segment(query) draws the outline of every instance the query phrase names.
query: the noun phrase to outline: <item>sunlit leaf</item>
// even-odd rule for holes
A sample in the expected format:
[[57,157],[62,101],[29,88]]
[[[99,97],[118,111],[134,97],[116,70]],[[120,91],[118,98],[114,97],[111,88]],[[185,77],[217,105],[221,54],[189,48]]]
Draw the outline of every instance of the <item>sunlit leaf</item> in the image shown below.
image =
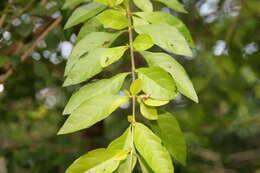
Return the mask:
[[166,147],[173,157],[184,165],[186,165],[186,157],[187,153],[186,144],[184,137],[179,126],[178,122],[175,117],[168,112],[162,111],[160,111],[158,116],[158,120],[156,121],[152,121],[151,126],[152,128],[156,133],[162,140]]
[[153,5],[150,0],[133,0],[134,4],[139,8],[144,11],[151,12],[149,11],[153,11]]
[[142,171],[142,173],[154,173],[154,172],[147,164],[144,159],[140,156],[138,156],[138,160]]
[[150,120],[154,120],[158,119],[158,114],[156,109],[152,107],[148,106],[147,107],[144,103],[140,103],[140,111],[143,116],[147,119]]
[[94,97],[98,95],[109,94],[116,94],[120,89],[121,88],[125,78],[128,74],[129,73],[121,73],[109,79],[104,79],[88,84],[75,93],[70,99],[63,112],[63,114],[69,114],[73,112],[79,105],[85,101]]
[[173,26],[177,28],[185,38],[189,44],[190,46],[190,47],[194,48],[194,43],[190,33],[188,29],[182,21],[176,17],[168,13],[162,12],[156,11],[158,12],[140,12],[134,13],[138,16],[141,17],[146,20],[153,24],[166,23]]
[[142,156],[146,162],[151,168],[154,172],[159,173],[163,172],[164,173],[172,173],[175,171],[174,170],[171,158],[169,153],[166,148],[162,145],[160,138],[155,135],[151,130],[142,124],[141,123],[137,123],[135,124],[134,133],[134,142],[136,147],[138,151]]
[[121,58],[125,52],[129,47],[127,46],[120,46],[118,47],[110,48],[105,50],[102,54],[101,61],[101,65],[102,67],[106,67],[110,65]]
[[169,52],[181,55],[188,56],[192,56],[192,53],[190,48],[189,47],[188,43],[179,31],[173,26],[168,24],[162,23],[158,23],[160,24],[140,25],[134,28],[140,34],[148,34],[152,39],[153,43],[159,46]]
[[151,97],[152,98],[162,100],[169,100],[173,99],[176,95],[176,87],[173,78],[164,70],[161,67],[155,66],[148,68],[143,68],[137,69],[138,75],[139,77],[142,81],[142,89],[145,93],[150,95]]
[[118,155],[120,155],[125,152],[118,150],[107,150],[103,148],[99,149],[91,151],[77,159],[66,171],[66,173],[111,173],[115,170],[116,170],[120,162]]
[[149,35],[145,34],[141,34],[137,36],[133,43],[133,46],[135,50],[139,51],[143,51],[151,48],[154,44],[151,37]]
[[140,91],[141,93],[142,87],[142,81],[140,79],[136,79],[135,82],[134,80],[130,87],[130,90],[133,95],[137,95]]
[[111,10],[107,10],[98,15],[97,18],[104,26],[104,27],[109,28],[120,30],[126,28],[128,25],[128,20],[126,15],[125,12],[117,10],[115,10],[109,9]]
[[125,96],[121,96],[115,95],[105,94],[107,95],[100,95],[88,100],[87,100],[80,105],[68,118],[58,133],[59,134],[66,134],[70,133],[87,128],[102,120],[108,116],[114,111],[122,104],[126,103],[127,102],[129,98]]
[[65,75],[66,77],[74,65],[78,62],[81,56],[88,52],[97,48],[106,47],[110,46],[114,41],[122,32],[111,33],[105,32],[92,32],[84,37],[83,39],[79,41],[73,49],[71,54],[67,62],[65,70]]
[[194,89],[193,85],[188,76],[185,70],[182,66],[182,65],[177,62],[174,58],[164,53],[154,53],[146,51],[141,52],[141,53],[144,57],[150,66],[154,66],[155,65],[159,66],[163,68],[171,74],[174,79],[177,86],[179,92],[180,92],[189,98],[196,102],[198,102],[198,98],[195,90]]
[[165,105],[168,103],[169,103],[169,101],[159,100],[154,99],[150,98],[146,99],[143,100],[143,101],[146,105],[151,106],[155,106],[153,107]]
[[93,3],[89,3],[89,4],[82,6],[76,9],[68,20],[65,26],[65,29],[67,29],[85,21],[91,18],[99,13],[105,9],[105,6],[99,4]]
[[62,8],[63,9],[71,8],[76,6],[82,3],[92,1],[90,0],[66,0]]
[[162,3],[170,8],[179,12],[186,13],[187,13],[187,12],[184,8],[182,4],[177,0],[155,0],[153,1],[157,1]]

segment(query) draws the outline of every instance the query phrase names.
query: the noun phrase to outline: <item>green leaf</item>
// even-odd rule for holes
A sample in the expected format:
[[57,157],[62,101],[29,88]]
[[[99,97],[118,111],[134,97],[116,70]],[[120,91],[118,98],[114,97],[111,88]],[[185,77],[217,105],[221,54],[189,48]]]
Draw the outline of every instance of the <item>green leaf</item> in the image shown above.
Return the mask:
[[[136,156],[134,155],[128,155],[127,159],[122,161],[121,162],[117,170],[114,172],[112,173],[129,173],[129,170],[132,170],[132,172],[136,164],[137,160]],[[132,165],[130,169],[130,166],[131,162],[132,162]],[[131,161],[131,157],[132,157],[132,161]]]
[[150,106],[154,106],[155,107],[165,105],[169,103],[169,101],[158,100],[149,98],[148,99],[144,99],[143,101],[146,105]]
[[168,24],[162,23],[158,24],[142,25],[135,27],[136,32],[140,34],[147,34],[152,38],[153,42],[154,43],[169,52],[181,55],[188,56],[192,56],[192,53],[190,48],[189,47],[188,43],[182,35],[175,27]]
[[[123,135],[116,139],[108,145],[108,150],[113,150],[117,149],[119,150],[123,150],[127,152],[129,152],[131,149],[132,137],[131,128],[129,127],[124,133]],[[129,169],[130,169],[131,159],[131,155],[128,155],[127,159],[121,162],[118,168],[114,173],[128,173]],[[133,154],[132,166],[132,170],[133,169],[136,163],[136,158]]]
[[144,52],[140,52],[146,60],[148,62],[149,66],[153,66],[155,65],[159,66],[163,68],[171,74],[174,79],[177,86],[179,92],[196,102],[198,103],[198,98],[195,90],[192,83],[189,78],[185,70],[182,66],[182,65],[177,62],[174,58],[164,53],[154,53],[146,51],[142,51]]
[[170,8],[179,12],[186,13],[188,12],[184,9],[184,8],[182,4],[179,2],[177,1],[179,0],[153,0],[156,1],[160,2],[162,3]]
[[139,77],[142,81],[143,86],[142,89],[146,94],[150,94],[151,96],[151,98],[162,100],[169,100],[173,99],[176,95],[176,87],[173,78],[164,70],[161,67],[155,66],[148,68],[143,68],[137,69],[138,75]]
[[94,3],[89,3],[89,4],[82,6],[76,9],[68,20],[65,26],[65,29],[67,29],[85,21],[93,17],[105,9],[106,7],[102,5]]
[[109,94],[115,94],[120,90],[125,79],[125,77],[130,73],[121,73],[109,79],[105,79],[94,82],[87,85],[83,87],[73,95],[70,99],[63,112],[63,114],[70,114],[81,104],[85,101],[94,97],[98,95]]
[[135,50],[139,51],[143,51],[151,48],[154,44],[151,37],[149,35],[145,34],[141,34],[137,36],[133,43],[133,46]]
[[113,6],[119,5],[124,1],[122,0],[95,0],[96,3],[102,4],[108,6],[115,7]]
[[185,38],[189,44],[191,48],[195,48],[194,43],[190,33],[188,29],[182,21],[176,17],[168,13],[162,12],[156,11],[158,12],[138,12],[134,14],[144,19],[153,24],[166,23],[175,27],[180,31]]
[[109,144],[108,149],[111,150],[111,149],[113,150],[117,149],[119,150],[130,151],[131,147],[132,135],[130,127],[121,135],[121,136],[117,138]]
[[58,133],[59,134],[66,134],[70,133],[87,128],[104,119],[108,116],[114,111],[122,104],[126,103],[127,102],[129,98],[125,96],[122,96],[107,94],[105,95],[100,95],[88,100],[87,100],[80,105],[68,118]]
[[120,30],[125,28],[128,27],[128,20],[126,16],[125,12],[117,10],[115,10],[109,9],[111,10],[107,10],[97,16],[97,19],[105,26],[103,27],[110,28]]
[[186,165],[186,156],[187,154],[186,143],[178,122],[175,117],[168,112],[162,111],[160,111],[158,116],[158,120],[151,123],[151,127],[162,140],[168,150],[173,157],[177,160],[184,165]]
[[77,84],[89,79],[102,71],[102,67],[100,63],[101,59],[101,56],[105,48],[99,48],[92,51],[90,52],[86,55],[81,58],[72,68],[69,72],[65,81],[63,85],[64,87]]
[[144,11],[150,12],[153,11],[153,5],[150,0],[133,0],[133,1],[138,8]]
[[66,173],[111,173],[116,170],[120,162],[120,160],[118,160],[118,155],[123,153],[123,151],[117,150],[109,150],[109,151],[103,148],[99,149],[91,151],[77,159],[66,171]]
[[138,156],[138,160],[142,171],[142,173],[154,173],[154,172],[147,164],[144,159],[140,156]]
[[84,2],[88,2],[92,0],[66,0],[64,5],[63,5],[62,9],[66,9],[74,7]]
[[130,87],[130,90],[133,95],[137,95],[140,91],[141,93],[142,87],[142,81],[140,79],[136,79],[135,82],[134,80]]
[[78,42],[82,39],[87,35],[93,32],[99,32],[103,31],[103,25],[95,18],[93,18],[91,19],[84,23],[84,24],[81,28],[77,37],[77,42]]
[[106,67],[110,65],[121,58],[125,52],[129,47],[130,46],[121,46],[119,47],[109,48],[105,50],[102,54],[101,61],[101,65],[102,67]]
[[87,35],[81,40],[77,43],[75,47],[73,48],[72,53],[69,58],[65,69],[65,75],[66,77],[74,65],[78,62],[81,56],[88,52],[97,48],[106,47],[110,46],[118,36],[122,34],[122,32],[111,33],[105,32],[94,32]]
[[141,18],[133,16],[132,18],[133,20],[133,26],[136,27],[140,25],[145,25],[149,24],[147,21]]
[[156,109],[152,107],[147,106],[143,103],[141,101],[140,106],[140,111],[143,116],[147,119],[150,120],[154,120],[158,119],[158,114]]
[[174,171],[173,165],[172,162],[170,155],[167,150],[161,143],[161,142],[160,138],[155,135],[151,130],[142,124],[140,123],[136,123],[134,129],[134,142],[136,147],[138,151],[143,157],[152,170],[157,173],[173,173]]

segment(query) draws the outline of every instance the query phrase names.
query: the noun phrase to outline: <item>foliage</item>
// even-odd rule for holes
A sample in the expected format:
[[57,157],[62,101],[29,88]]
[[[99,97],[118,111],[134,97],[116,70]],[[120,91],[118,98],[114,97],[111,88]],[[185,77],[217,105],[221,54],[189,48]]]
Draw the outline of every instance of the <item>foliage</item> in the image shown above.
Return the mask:
[[[153,172],[159,173],[163,172],[168,173],[174,172],[173,164],[171,156],[185,165],[186,163],[186,144],[184,138],[177,121],[171,113],[162,113],[157,107],[166,104],[177,96],[177,91],[182,93],[196,102],[198,102],[198,98],[191,82],[183,67],[167,53],[154,53],[147,51],[155,45],[171,53],[187,56],[192,56],[191,47],[194,46],[189,32],[183,23],[177,18],[163,12],[153,12],[153,3],[149,1],[140,1],[136,0],[132,1],[124,0],[120,1],[106,0],[95,0],[75,9],[65,26],[66,29],[83,22],[99,21],[103,25],[103,29],[95,30],[92,25],[85,25],[81,28],[92,31],[84,35],[80,33],[81,40],[76,44],[68,61],[66,66],[65,75],[66,79],[63,86],[68,86],[78,84],[90,79],[121,59],[129,56],[131,60],[131,74],[132,82],[129,89],[126,89],[127,96],[121,96],[115,95],[121,88],[124,81],[130,73],[121,73],[109,79],[102,79],[84,86],[72,96],[64,111],[64,114],[70,114],[68,118],[57,134],[66,134],[78,131],[89,127],[106,118],[121,105],[132,99],[132,115],[128,117],[130,125],[126,132],[126,138],[122,137],[111,143],[114,145],[123,138],[124,145],[116,148],[119,150],[111,150],[110,148],[91,151],[78,159],[67,169],[66,173],[88,173],[92,172],[101,173],[111,173],[119,169],[123,169],[123,172],[132,172],[135,165],[133,165],[135,158],[138,157],[141,165],[145,164],[147,168]],[[135,52],[141,54],[150,66],[136,69],[135,62]],[[128,43],[122,43],[123,46],[114,45],[113,43],[119,36],[125,32],[124,29],[128,29]],[[137,122],[136,101],[140,104],[140,112],[143,116],[142,122],[149,122],[152,126],[152,131],[142,123]],[[180,12],[186,12],[181,4],[176,1],[171,2],[165,1],[159,1]],[[65,3],[64,8],[74,7],[77,3],[70,0]],[[165,21],[159,20],[163,16],[167,17]],[[144,12],[136,12],[137,8],[141,9]],[[130,145],[126,148],[123,146]]]

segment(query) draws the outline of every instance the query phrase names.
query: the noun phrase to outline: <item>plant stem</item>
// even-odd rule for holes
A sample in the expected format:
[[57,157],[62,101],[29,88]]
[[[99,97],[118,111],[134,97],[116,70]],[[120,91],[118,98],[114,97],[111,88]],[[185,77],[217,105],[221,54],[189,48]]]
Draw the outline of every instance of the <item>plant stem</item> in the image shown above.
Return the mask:
[[[128,29],[129,39],[130,51],[131,61],[131,65],[132,81],[134,81],[136,80],[135,67],[135,59],[134,54],[133,41],[133,37],[132,20],[132,15],[131,11],[130,6],[131,1],[129,0],[129,4],[128,2],[126,9],[128,20]],[[134,124],[136,121],[136,113],[135,115],[136,109],[136,96],[134,95],[132,95],[132,114],[133,118],[131,124],[131,128],[132,142],[131,140],[132,149],[130,155],[130,160],[129,171],[127,172],[131,173],[132,171],[133,158],[134,148]]]

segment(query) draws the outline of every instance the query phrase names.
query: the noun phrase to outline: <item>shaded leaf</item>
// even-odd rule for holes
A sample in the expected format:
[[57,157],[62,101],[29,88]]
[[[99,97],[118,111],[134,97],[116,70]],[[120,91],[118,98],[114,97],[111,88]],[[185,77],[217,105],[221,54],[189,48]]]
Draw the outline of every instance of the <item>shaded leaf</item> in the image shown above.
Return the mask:
[[66,134],[70,133],[87,128],[102,120],[108,116],[114,111],[122,104],[126,103],[127,102],[129,98],[128,97],[115,95],[105,94],[107,95],[100,95],[88,100],[87,100],[80,105],[68,118],[58,133],[59,134]]
[[140,156],[138,156],[138,160],[142,171],[142,173],[154,173],[154,172],[147,164],[144,159]]
[[89,4],[82,6],[76,9],[68,20],[65,26],[65,29],[67,29],[85,21],[91,18],[99,13],[105,9],[105,6],[99,4],[93,3],[89,3]]
[[142,155],[146,162],[151,168],[154,172],[162,173],[173,173],[174,171],[173,165],[172,162],[170,155],[167,150],[161,143],[161,142],[160,138],[155,135],[151,130],[142,124],[140,123],[136,123],[134,129],[134,142],[137,149],[140,154]]
[[162,23],[158,24],[142,25],[135,27],[136,32],[140,34],[148,34],[152,39],[154,44],[158,45],[159,46],[169,52],[181,55],[188,56],[192,56],[192,53],[190,48],[189,47],[188,43],[182,35],[175,27],[168,24]]
[[97,18],[104,26],[104,27],[109,28],[120,30],[125,28],[128,27],[128,20],[126,16],[125,12],[117,10],[115,10],[109,9],[111,10],[107,10],[98,15]]
[[162,140],[168,150],[173,157],[177,160],[184,165],[186,165],[186,157],[187,153],[186,144],[183,134],[175,117],[168,112],[162,111],[160,111],[158,116],[158,120],[151,123],[151,127]]
[[195,90],[192,83],[189,78],[185,70],[182,66],[182,65],[177,62],[174,58],[164,53],[154,53],[146,51],[142,51],[144,52],[140,52],[144,57],[150,66],[154,66],[155,65],[159,66],[163,68],[171,74],[174,79],[177,86],[179,92],[180,92],[189,98],[196,102],[198,102],[198,98]]
[[194,43],[190,33],[188,29],[182,21],[176,17],[168,13],[162,12],[156,11],[158,12],[140,12],[134,13],[138,16],[141,17],[151,23],[156,24],[162,23],[166,23],[175,27],[180,31],[185,38],[189,44],[190,46],[190,47],[194,48]]
[[116,94],[120,89],[121,88],[126,76],[129,74],[127,73],[121,73],[109,79],[105,79],[94,82],[87,85],[83,87],[73,95],[70,99],[63,112],[63,114],[69,114],[73,112],[79,105],[85,101],[94,97],[98,95],[109,94]]
[[162,100],[169,100],[173,99],[176,95],[176,87],[173,78],[164,70],[161,67],[155,66],[148,68],[143,68],[137,69],[138,75],[139,77],[142,81],[142,89],[146,94],[150,94],[151,96],[151,98]]

